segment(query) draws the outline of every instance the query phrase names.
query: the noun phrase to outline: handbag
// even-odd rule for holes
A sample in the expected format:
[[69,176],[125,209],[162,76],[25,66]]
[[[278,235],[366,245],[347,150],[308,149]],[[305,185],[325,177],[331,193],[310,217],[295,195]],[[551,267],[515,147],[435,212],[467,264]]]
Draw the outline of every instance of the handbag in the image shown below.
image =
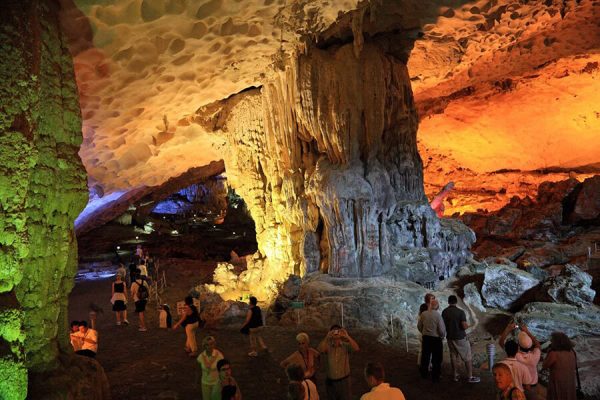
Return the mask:
[[585,396],[582,390],[581,385],[579,373],[578,368],[576,352],[573,350],[572,350],[575,356],[576,371],[577,383],[576,394],[576,398],[581,400],[585,398]]

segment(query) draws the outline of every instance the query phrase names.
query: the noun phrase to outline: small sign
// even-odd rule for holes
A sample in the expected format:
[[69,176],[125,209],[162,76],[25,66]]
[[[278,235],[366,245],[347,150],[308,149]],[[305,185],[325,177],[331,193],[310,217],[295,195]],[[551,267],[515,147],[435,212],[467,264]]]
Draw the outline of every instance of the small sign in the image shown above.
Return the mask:
[[293,309],[303,309],[305,304],[304,301],[291,301],[290,303],[290,307]]

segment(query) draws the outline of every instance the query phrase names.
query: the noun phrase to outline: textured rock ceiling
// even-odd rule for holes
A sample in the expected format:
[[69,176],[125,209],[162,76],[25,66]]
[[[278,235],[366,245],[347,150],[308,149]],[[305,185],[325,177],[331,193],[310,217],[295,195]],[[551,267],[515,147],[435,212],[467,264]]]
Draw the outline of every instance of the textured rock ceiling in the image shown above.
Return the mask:
[[359,7],[368,12],[370,25],[381,23],[379,32],[398,28],[417,38],[408,64],[422,121],[419,132],[421,151],[449,156],[453,162],[479,173],[507,168],[525,169],[592,164],[600,160],[600,1],[587,0],[517,0],[446,1],[438,0],[328,0],[208,0],[61,0],[63,8],[61,21],[70,42],[81,99],[84,141],[80,153],[93,183],[100,183],[106,191],[143,185],[156,185],[191,168],[220,159],[226,141],[190,121],[197,108],[267,81],[282,54],[289,54],[306,40],[318,40],[342,15]]

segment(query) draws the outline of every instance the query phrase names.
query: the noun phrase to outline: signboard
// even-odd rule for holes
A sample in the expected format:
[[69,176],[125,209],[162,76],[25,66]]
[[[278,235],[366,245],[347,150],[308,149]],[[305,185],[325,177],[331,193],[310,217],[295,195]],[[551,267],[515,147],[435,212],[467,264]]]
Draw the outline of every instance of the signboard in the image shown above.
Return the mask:
[[305,304],[304,301],[291,301],[290,303],[290,307],[293,309],[303,309]]

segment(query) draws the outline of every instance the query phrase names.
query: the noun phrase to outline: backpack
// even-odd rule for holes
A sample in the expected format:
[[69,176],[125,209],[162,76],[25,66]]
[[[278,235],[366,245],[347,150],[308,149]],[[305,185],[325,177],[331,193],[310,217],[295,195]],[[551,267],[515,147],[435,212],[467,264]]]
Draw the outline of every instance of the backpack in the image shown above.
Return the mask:
[[137,296],[140,301],[143,300],[147,300],[149,296],[149,292],[147,286],[145,285],[143,279],[141,284],[140,284],[136,282],[138,285],[138,287]]

